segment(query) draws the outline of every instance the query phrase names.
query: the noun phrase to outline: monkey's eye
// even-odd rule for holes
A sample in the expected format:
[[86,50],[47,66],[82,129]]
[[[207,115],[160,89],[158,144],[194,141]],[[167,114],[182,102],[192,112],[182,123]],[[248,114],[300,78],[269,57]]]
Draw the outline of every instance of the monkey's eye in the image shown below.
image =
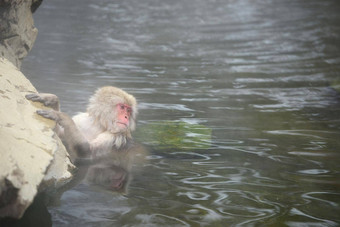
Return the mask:
[[117,104],[117,107],[121,109],[122,111],[126,111],[129,115],[130,114],[132,113],[132,108],[128,105],[122,103],[118,103],[120,104]]

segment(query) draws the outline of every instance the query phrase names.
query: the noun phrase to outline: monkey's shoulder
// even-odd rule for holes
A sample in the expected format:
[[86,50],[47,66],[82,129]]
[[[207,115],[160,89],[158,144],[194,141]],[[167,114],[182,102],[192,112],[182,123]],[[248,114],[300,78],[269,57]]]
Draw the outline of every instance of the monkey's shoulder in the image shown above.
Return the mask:
[[79,130],[86,138],[88,140],[92,140],[98,136],[102,131],[89,115],[88,113],[78,113],[78,114],[72,117],[72,119]]

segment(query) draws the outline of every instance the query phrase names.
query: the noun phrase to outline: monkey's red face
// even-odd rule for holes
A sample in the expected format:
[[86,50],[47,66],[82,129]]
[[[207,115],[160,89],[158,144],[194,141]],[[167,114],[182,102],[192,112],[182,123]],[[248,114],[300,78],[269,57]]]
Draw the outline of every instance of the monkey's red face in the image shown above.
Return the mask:
[[116,105],[117,117],[117,126],[121,129],[125,129],[129,127],[129,122],[132,111],[132,108],[128,105],[123,103],[119,103]]

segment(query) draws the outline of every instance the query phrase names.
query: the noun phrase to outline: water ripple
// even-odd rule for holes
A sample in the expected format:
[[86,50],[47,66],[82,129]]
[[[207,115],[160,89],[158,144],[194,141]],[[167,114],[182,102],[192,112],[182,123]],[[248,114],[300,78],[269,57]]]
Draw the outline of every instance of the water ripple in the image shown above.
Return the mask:
[[286,223],[293,226],[321,226],[325,225],[330,226],[338,226],[338,223],[328,220],[315,217],[307,214],[296,208],[292,208],[289,213],[292,216],[299,216],[303,218],[305,218],[305,220],[313,220],[311,221],[287,221]]

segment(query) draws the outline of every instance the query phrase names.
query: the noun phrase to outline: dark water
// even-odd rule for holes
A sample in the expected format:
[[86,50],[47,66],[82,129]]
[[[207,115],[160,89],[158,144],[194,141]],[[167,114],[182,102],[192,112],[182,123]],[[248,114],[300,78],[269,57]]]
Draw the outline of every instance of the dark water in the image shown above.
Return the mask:
[[173,0],[128,0],[122,1],[102,0],[98,1],[80,0],[45,0],[34,16],[39,35],[33,50],[25,60],[22,69],[38,90],[57,94],[61,100],[62,109],[70,114],[84,110],[89,97],[96,88],[105,85],[114,85],[125,89],[138,98],[140,111],[138,127],[165,120],[183,121],[192,124],[199,124],[212,129],[212,145],[206,149],[188,150],[177,148],[164,152],[153,145],[148,161],[141,170],[135,173],[127,195],[115,195],[95,190],[82,184],[64,193],[59,206],[48,207],[54,226],[230,226],[234,225],[267,226],[340,226],[340,95],[333,89],[340,77],[340,2],[333,0]]

